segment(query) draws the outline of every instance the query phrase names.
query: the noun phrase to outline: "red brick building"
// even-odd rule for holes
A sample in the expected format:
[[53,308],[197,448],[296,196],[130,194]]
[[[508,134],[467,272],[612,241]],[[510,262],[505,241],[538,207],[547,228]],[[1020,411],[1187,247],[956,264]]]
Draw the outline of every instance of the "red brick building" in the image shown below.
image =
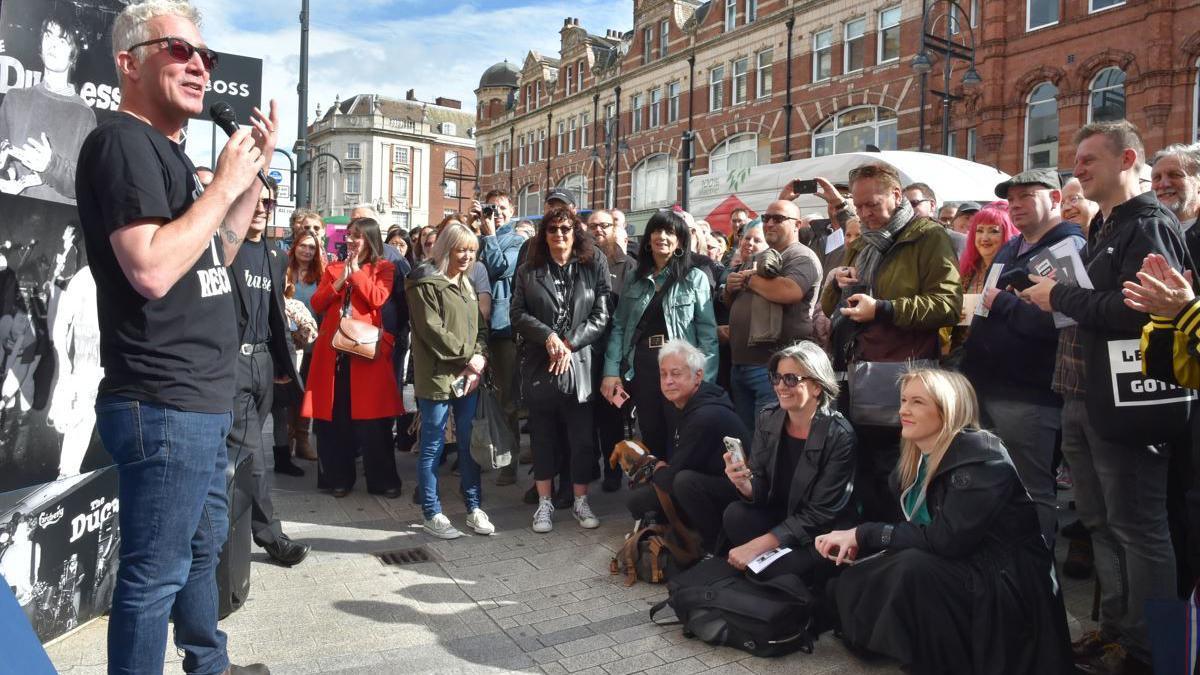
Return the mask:
[[[482,190],[500,186],[518,196],[518,212],[537,213],[547,186],[568,185],[578,190],[584,207],[619,206],[636,221],[681,197],[684,132],[694,132],[692,173],[729,170],[875,146],[884,150],[920,148],[923,80],[911,67],[923,33],[921,1],[826,2],[777,0],[634,0],[633,30],[592,34],[567,18],[560,29],[561,49],[554,57],[529,52],[522,64],[499,63],[483,74],[478,93],[477,126]],[[968,63],[954,63],[949,151],[1014,173],[1030,165],[1072,169],[1071,135],[1091,118],[1127,117],[1143,130],[1148,150],[1197,139],[1197,63],[1200,58],[1200,2],[1161,0],[961,0],[952,29],[953,42],[974,42],[980,86],[962,86]],[[924,149],[942,152],[941,56],[932,56],[933,67],[924,90]],[[929,30],[944,35],[948,1],[929,3]]]

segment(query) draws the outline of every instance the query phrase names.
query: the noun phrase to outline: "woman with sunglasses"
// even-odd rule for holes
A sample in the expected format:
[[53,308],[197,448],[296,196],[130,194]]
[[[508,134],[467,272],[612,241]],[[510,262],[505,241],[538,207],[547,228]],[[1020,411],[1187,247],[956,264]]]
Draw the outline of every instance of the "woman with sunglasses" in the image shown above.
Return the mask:
[[741,498],[724,510],[723,529],[729,544],[728,563],[744,571],[749,563],[763,553],[782,547],[793,549],[762,572],[767,576],[792,572],[813,584],[833,571],[833,566],[821,558],[813,544],[815,537],[836,528],[853,526],[856,514],[852,486],[855,468],[856,436],[848,420],[834,409],[839,387],[827,354],[814,342],[802,341],[775,353],[768,363],[769,377],[779,401],[760,411],[747,461],[740,461],[727,451],[724,456],[725,473]]
[[658,352],[669,340],[684,339],[706,355],[705,381],[714,381],[718,371],[718,348],[716,324],[709,278],[691,262],[689,228],[683,217],[674,211],[660,211],[650,218],[640,244],[637,268],[627,280],[613,322],[605,353],[601,394],[611,404],[619,408],[631,399],[636,410],[642,439],[653,454],[664,460],[669,460],[672,430],[669,422],[675,414],[662,394],[658,374]]
[[389,298],[393,287],[394,266],[383,257],[383,245],[378,223],[372,218],[359,218],[350,222],[346,231],[347,259],[327,266],[311,302],[314,310],[323,315],[308,377],[303,414],[315,420],[320,462],[318,484],[330,487],[334,497],[345,497],[352,489],[356,480],[355,457],[361,453],[368,492],[391,498],[400,496],[401,481],[397,474],[391,439],[391,420],[404,412],[392,367],[393,337],[381,329],[375,357],[370,359],[335,350],[332,345],[333,335],[339,331],[344,306],[349,303],[351,317],[382,328],[382,308]]
[[577,216],[567,208],[553,208],[543,216],[538,232],[528,247],[528,261],[519,268],[514,278],[511,311],[512,327],[523,339],[520,355],[527,403],[533,413],[529,421],[538,504],[533,520],[533,531],[543,533],[552,530],[552,481],[556,473],[573,484],[574,503],[572,513],[582,528],[598,528],[599,522],[587,503],[588,484],[593,480],[596,464],[593,411],[595,365],[599,357],[593,354],[594,346],[604,336],[609,320],[609,276],[606,258],[596,247]]

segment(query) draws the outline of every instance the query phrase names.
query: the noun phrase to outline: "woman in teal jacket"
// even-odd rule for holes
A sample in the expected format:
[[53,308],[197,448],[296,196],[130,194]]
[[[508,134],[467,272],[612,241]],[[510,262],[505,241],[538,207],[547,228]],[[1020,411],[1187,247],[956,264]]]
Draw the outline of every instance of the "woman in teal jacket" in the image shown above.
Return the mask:
[[692,264],[689,242],[689,227],[677,212],[665,211],[654,215],[647,224],[638,255],[639,264],[633,278],[627,281],[619,301],[605,355],[601,393],[610,404],[621,407],[630,399],[636,410],[642,439],[653,454],[664,460],[670,455],[672,410],[660,390],[657,358],[659,349],[669,340],[682,339],[701,350],[707,357],[704,378],[713,381],[718,371],[718,345],[711,290],[707,276]]

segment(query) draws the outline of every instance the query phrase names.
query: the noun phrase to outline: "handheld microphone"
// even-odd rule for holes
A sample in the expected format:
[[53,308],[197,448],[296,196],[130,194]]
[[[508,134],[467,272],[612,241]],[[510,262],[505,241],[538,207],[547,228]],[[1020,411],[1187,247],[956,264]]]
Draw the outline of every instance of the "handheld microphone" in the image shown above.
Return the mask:
[[[232,136],[239,128],[239,124],[236,118],[236,113],[227,101],[217,101],[210,106],[209,115],[214,124],[221,128],[227,135]],[[270,184],[266,175],[261,168],[258,172],[258,177],[261,182],[270,189]]]

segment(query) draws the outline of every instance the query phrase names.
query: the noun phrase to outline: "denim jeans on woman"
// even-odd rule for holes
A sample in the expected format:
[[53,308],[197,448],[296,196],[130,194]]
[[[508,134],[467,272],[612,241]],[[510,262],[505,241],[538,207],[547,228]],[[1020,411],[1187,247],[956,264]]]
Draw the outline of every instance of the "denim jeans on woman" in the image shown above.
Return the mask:
[[218,629],[218,597],[215,568],[228,531],[226,438],[232,423],[232,414],[189,412],[115,396],[105,396],[96,402],[97,427],[104,446],[116,462],[119,480],[120,561],[108,632],[109,674],[162,674],[169,618],[174,622],[176,646],[184,651],[183,669],[188,673],[221,674],[228,666],[225,634]]
[[460,484],[467,512],[480,507],[481,499],[481,489],[480,468],[471,455],[470,450],[471,432],[479,394],[477,390],[464,397],[447,400],[416,399],[421,417],[420,434],[420,456],[418,460],[418,486],[424,518],[428,520],[442,511],[437,490],[437,469],[439,460],[444,448],[444,439],[449,412],[453,410],[455,422],[455,430],[459,451]]
[[778,398],[770,382],[768,368],[764,366],[733,364],[730,375],[731,395],[736,411],[746,428],[753,433],[758,413],[768,405],[778,402]]

